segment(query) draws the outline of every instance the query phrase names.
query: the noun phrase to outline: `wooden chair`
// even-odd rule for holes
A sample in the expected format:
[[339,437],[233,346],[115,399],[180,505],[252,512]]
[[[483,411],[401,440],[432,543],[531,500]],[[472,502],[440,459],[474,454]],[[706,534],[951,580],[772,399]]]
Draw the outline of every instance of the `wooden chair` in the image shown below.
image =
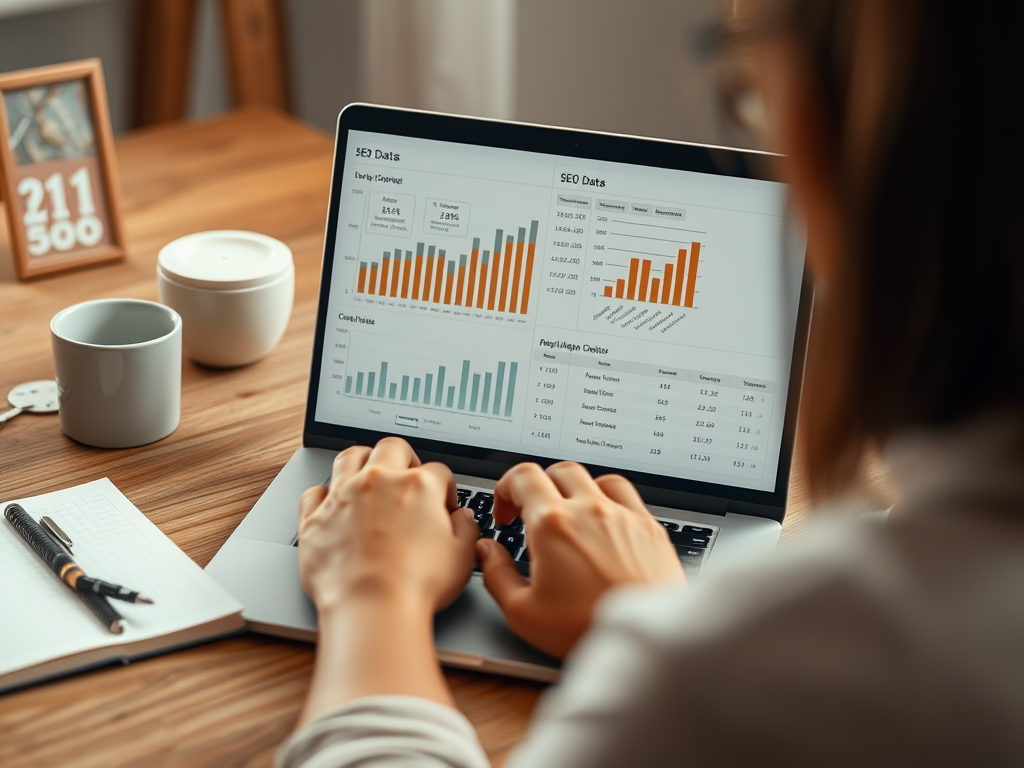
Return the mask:
[[[134,119],[137,126],[182,119],[186,116],[189,76],[195,32],[196,0],[135,0],[136,71],[134,85]],[[288,111],[290,104],[281,0],[219,0],[227,54],[233,107],[255,106]]]

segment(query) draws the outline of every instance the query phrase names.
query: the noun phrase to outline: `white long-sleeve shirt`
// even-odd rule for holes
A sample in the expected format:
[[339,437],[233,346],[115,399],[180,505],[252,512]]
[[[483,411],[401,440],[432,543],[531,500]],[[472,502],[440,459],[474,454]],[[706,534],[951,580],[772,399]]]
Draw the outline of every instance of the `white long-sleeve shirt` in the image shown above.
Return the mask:
[[[562,678],[542,699],[527,738],[507,763],[512,768],[779,764],[788,766],[941,765],[1024,765],[1024,430],[1020,416],[1004,414],[939,434],[904,436],[892,446],[892,471],[900,499],[889,521],[844,521],[801,545],[781,549],[770,558],[704,577],[688,588],[621,588],[602,600],[593,626],[567,661]],[[281,768],[368,768],[372,766],[483,768],[489,764],[468,722],[458,712],[422,699],[375,697],[349,703],[321,716],[285,743],[277,759]]]

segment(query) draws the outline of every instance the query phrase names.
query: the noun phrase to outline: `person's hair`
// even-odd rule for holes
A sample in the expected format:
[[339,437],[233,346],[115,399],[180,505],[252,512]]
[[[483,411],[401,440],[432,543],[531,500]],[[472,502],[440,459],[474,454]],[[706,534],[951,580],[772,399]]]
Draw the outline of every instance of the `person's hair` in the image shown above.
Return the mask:
[[[1016,143],[1024,139],[1024,2],[1004,0],[772,0],[772,31],[801,55],[824,109],[823,121],[832,167],[826,169],[839,194],[843,246],[832,290],[815,298],[799,430],[812,489],[819,496],[842,490],[854,478],[867,446],[878,446],[903,429],[947,425],[996,407],[1024,406],[1024,157]],[[877,109],[866,122],[855,82],[867,51],[882,58],[885,73]]]

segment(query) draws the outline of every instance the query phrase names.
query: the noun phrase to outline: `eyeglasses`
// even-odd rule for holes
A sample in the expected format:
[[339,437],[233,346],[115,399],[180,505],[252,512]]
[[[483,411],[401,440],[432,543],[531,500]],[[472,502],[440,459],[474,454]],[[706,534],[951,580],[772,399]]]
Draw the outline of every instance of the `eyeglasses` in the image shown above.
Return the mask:
[[757,74],[757,64],[750,44],[761,38],[776,25],[766,23],[766,18],[758,18],[756,26],[739,26],[735,17],[720,19],[702,29],[694,40],[693,50],[697,58],[710,66],[715,77],[719,109],[727,123],[749,136],[753,143],[764,146],[770,134],[768,114]]

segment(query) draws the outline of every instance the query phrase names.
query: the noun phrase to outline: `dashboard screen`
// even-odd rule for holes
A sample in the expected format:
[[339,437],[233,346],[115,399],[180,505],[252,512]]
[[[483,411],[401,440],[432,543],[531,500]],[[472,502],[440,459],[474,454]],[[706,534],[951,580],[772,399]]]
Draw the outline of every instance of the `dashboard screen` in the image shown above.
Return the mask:
[[775,182],[352,130],[348,132],[342,171],[315,412],[318,422],[763,491],[775,491],[805,249],[789,232],[784,185]]

